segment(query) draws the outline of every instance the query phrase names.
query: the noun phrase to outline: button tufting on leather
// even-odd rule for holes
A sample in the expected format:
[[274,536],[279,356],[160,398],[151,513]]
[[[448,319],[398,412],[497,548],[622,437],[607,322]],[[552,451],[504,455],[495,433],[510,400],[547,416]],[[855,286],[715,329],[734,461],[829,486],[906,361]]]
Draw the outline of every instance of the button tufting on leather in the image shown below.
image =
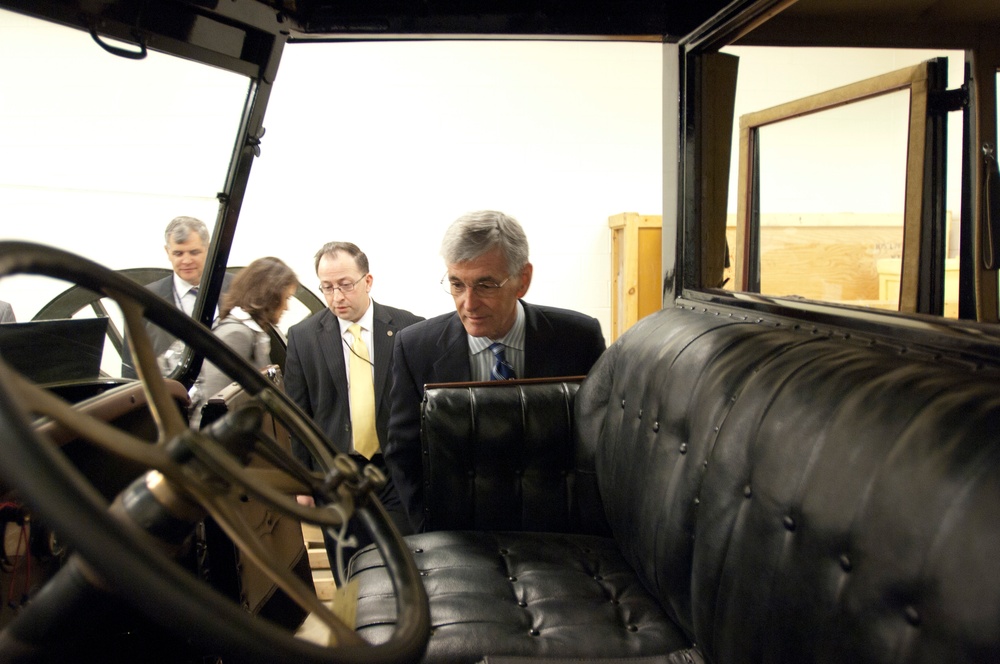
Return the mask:
[[789,516],[785,516],[783,519],[783,523],[786,529],[790,531],[794,531],[796,527],[796,523],[793,517]]
[[508,555],[509,551],[509,550],[504,548],[499,550],[500,555],[504,555],[504,556]]
[[640,408],[638,412],[638,419],[642,420],[643,410]]
[[659,426],[660,426],[658,421],[655,421],[653,425],[653,430],[654,432],[658,432],[659,430]]
[[920,615],[916,608],[911,605],[906,607],[904,612],[907,621],[913,626],[918,626],[921,622]]
[[517,577],[513,576],[509,576],[508,579],[508,581],[512,582],[516,582],[517,581]]
[[596,581],[600,581],[604,579],[603,578],[601,575],[594,575],[593,577]]
[[839,559],[840,565],[844,572],[852,571],[851,570],[853,566],[851,561],[847,554],[842,554]]
[[679,451],[681,455],[686,454],[688,447],[686,443],[681,443],[679,447]]
[[621,406],[624,410],[625,406],[625,401],[623,398],[621,401]]
[[526,607],[527,607],[527,602],[526,602],[522,600],[518,602],[518,606],[523,608]]
[[638,627],[634,624],[630,624],[626,627],[628,631],[632,632],[636,632],[638,631]]
[[750,498],[752,495],[752,490],[750,485],[749,484],[744,487],[743,493],[746,498]]
[[539,636],[540,634],[540,632],[536,629],[532,629],[529,631],[529,635],[532,636]]
[[418,554],[423,553],[423,549],[419,548],[415,549],[413,551],[414,554]]

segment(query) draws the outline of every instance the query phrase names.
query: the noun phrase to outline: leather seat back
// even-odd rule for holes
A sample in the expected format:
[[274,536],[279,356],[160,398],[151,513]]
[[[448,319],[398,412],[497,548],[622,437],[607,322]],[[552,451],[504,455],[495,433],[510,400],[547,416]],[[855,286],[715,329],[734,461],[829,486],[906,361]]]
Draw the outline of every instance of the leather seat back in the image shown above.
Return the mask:
[[604,353],[579,391],[576,404],[578,435],[596,437],[598,485],[615,539],[645,584],[710,661],[839,662],[1000,661],[1000,576],[995,573],[1000,554],[1000,369],[987,359],[913,345],[891,347],[873,338],[680,306],[644,319]]
[[422,406],[422,443],[425,480],[427,484],[426,526],[428,530],[468,530],[609,533],[595,482],[593,437],[588,445],[574,441],[573,405],[582,377],[427,385]]

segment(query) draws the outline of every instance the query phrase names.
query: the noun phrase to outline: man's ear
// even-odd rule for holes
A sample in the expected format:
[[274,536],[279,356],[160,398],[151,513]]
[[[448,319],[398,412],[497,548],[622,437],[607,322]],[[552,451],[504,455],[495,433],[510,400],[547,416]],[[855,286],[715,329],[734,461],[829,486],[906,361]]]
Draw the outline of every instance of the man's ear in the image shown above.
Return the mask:
[[523,297],[526,293],[530,285],[533,272],[533,265],[529,262],[523,267],[519,276],[520,280],[520,285],[517,296],[519,298]]

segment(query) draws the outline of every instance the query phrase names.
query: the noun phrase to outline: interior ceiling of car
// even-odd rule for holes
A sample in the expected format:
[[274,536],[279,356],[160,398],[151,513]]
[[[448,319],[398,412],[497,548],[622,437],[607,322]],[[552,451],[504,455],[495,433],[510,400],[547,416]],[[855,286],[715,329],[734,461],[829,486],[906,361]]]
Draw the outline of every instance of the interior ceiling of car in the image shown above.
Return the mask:
[[996,0],[846,0],[798,0],[791,3],[771,19],[745,35],[738,43],[748,45],[825,46],[963,48],[976,43],[993,44],[1000,29],[1000,3]]
[[605,36],[632,38],[651,36],[675,38],[685,35],[728,4],[728,0],[549,0],[278,0],[274,4],[281,7],[295,22],[302,36],[336,33],[394,34],[407,35],[432,34],[476,35]]
[[742,45],[821,45],[949,48],[992,43],[1000,30],[1000,0],[776,0],[767,4],[719,0],[154,0],[0,0],[0,4],[114,36],[128,28],[226,51],[228,39],[242,58],[254,59],[238,35],[229,36],[225,33],[252,25],[269,33],[277,26],[294,40],[336,39],[340,40],[442,37],[510,37],[680,40],[714,17],[733,20],[740,9],[752,7],[759,17],[750,30],[740,29],[729,38]]

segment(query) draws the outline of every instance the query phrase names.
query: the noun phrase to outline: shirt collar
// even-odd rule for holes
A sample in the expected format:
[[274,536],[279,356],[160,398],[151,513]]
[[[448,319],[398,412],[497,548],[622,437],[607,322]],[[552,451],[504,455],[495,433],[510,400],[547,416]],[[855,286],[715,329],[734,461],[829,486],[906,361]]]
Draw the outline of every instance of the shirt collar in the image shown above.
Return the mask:
[[485,350],[494,342],[500,342],[506,347],[523,351],[525,344],[525,315],[522,303],[518,300],[516,303],[516,309],[517,315],[514,323],[510,330],[502,337],[498,339],[491,339],[487,337],[475,337],[467,335],[470,354],[475,355]]
[[[357,322],[361,326],[362,330],[367,330],[370,334],[373,329],[373,324],[374,320],[373,315],[373,306],[374,302],[370,300],[369,305],[365,312]],[[337,318],[340,328],[340,333],[342,337],[346,334],[351,325],[355,324],[354,322]]]
[[182,298],[188,293],[191,288],[198,288],[197,284],[193,285],[179,277],[176,272],[172,272],[174,289],[178,296]]

